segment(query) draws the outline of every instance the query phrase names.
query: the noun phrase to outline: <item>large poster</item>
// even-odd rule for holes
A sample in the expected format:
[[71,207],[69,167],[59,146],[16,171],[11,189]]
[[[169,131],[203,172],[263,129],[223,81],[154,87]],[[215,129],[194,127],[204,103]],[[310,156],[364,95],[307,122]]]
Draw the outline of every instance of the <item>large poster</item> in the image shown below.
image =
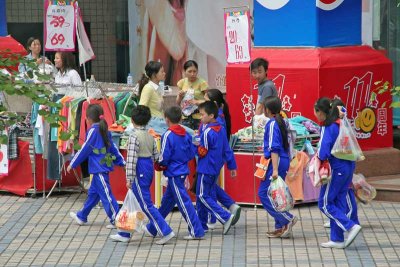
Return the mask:
[[75,51],[76,26],[76,22],[75,1],[61,1],[45,0],[45,51]]
[[144,1],[129,1],[129,18],[130,70],[136,81],[140,78],[143,72],[145,64],[150,60],[161,60],[167,73],[166,84],[176,86],[177,81],[182,79],[183,65],[186,60],[193,59],[199,64],[199,77],[206,79],[211,87],[225,90],[225,73],[226,59],[224,33],[224,8],[237,6],[250,5],[251,10],[252,1],[232,0],[148,0]]

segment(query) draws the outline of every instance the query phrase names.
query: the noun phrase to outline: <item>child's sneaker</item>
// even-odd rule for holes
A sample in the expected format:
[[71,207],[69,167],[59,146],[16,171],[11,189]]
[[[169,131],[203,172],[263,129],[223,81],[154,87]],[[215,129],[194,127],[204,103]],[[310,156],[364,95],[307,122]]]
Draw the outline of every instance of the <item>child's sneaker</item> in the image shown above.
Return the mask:
[[155,243],[159,245],[163,245],[165,244],[171,239],[175,236],[174,232],[171,232],[171,233],[163,237]]
[[214,230],[216,227],[216,223],[207,223],[208,230]]
[[226,221],[224,225],[223,234],[226,235],[230,229],[232,225],[234,217],[234,216],[235,215],[231,214],[230,218]]
[[86,224],[87,223],[78,218],[76,213],[74,212],[70,212],[70,214],[69,214],[72,219],[74,219],[77,224],[81,226]]
[[229,207],[230,212],[234,215],[233,222],[232,220],[232,225],[235,225],[238,221],[240,217],[241,207],[239,205],[235,204],[234,204],[232,205],[230,206],[232,207]]
[[128,240],[131,238],[120,236],[122,235],[116,234],[114,235],[110,235],[110,238],[114,240],[114,241],[126,243],[130,241]]
[[116,229],[116,226],[113,224],[108,224],[107,226],[106,224],[106,229]]
[[189,234],[190,235],[188,235],[184,237],[183,238],[183,239],[188,241],[195,240],[201,240],[205,238],[203,237],[195,237]]

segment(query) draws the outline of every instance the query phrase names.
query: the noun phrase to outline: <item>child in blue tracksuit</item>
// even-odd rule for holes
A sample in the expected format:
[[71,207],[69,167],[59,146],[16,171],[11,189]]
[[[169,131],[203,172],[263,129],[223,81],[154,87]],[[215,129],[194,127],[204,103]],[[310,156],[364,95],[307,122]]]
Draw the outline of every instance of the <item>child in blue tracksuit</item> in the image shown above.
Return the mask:
[[275,96],[270,96],[265,98],[263,103],[264,107],[264,113],[266,117],[270,118],[265,127],[264,142],[264,157],[271,160],[266,173],[265,179],[261,181],[258,192],[258,195],[265,209],[275,220],[275,230],[266,233],[269,238],[286,238],[291,236],[292,228],[297,221],[297,217],[287,212],[280,212],[275,209],[271,199],[268,195],[268,190],[271,183],[271,179],[276,179],[279,175],[283,180],[286,177],[290,162],[289,155],[289,151],[288,130],[282,116],[280,115],[282,104],[280,99]]
[[[195,148],[192,142],[192,137],[183,127],[179,125],[182,115],[181,107],[170,107],[164,112],[166,122],[169,128],[163,135],[161,139],[161,150],[159,160],[155,165],[157,170],[163,170],[164,176],[168,177],[168,184],[163,196],[159,210],[160,214],[165,218],[172,210],[176,203],[188,226],[189,234],[183,238],[189,240],[202,239],[204,235],[204,230],[198,217],[195,209],[188,194],[184,185],[185,180],[189,172],[188,162],[194,158],[195,154]],[[157,235],[157,229],[151,220],[145,230],[153,236]]]
[[[216,120],[219,124],[225,128],[227,136],[229,142],[231,131],[231,121],[229,109],[228,105],[225,100],[221,91],[217,89],[208,89],[205,95],[205,100],[215,102],[218,107],[218,116]],[[229,209],[230,212],[235,215],[232,225],[236,224],[240,217],[240,213],[241,209],[229,195],[221,188],[217,181],[213,195],[214,199],[224,206],[225,208]],[[216,217],[209,213],[209,218],[208,229],[214,229],[216,224]],[[200,127],[200,135],[202,131],[202,127]]]
[[224,229],[223,233],[226,234],[232,225],[234,219],[234,215],[222,208],[214,199],[213,194],[220,171],[226,161],[232,177],[236,177],[236,164],[233,153],[228,143],[225,130],[216,120],[218,116],[218,107],[212,101],[206,101],[199,105],[199,111],[201,115],[201,121],[204,126],[202,134],[200,137],[200,143],[197,149],[199,159],[197,169],[198,177],[196,187],[196,194],[197,198],[196,203],[199,218],[202,224],[204,230],[208,230],[207,222],[208,216],[208,212],[212,214],[224,225]]
[[[159,155],[156,142],[153,137],[148,132],[146,126],[151,118],[150,110],[147,106],[139,105],[132,110],[132,122],[134,126],[134,131],[130,136],[128,141],[126,171],[127,188],[132,190],[142,210],[150,221],[155,226],[157,234],[162,237],[156,244],[163,245],[176,235],[174,233],[158,210],[154,205],[151,198],[150,189],[153,180],[154,168],[154,162],[158,161]],[[109,236],[114,240],[122,242],[128,242],[130,237],[128,233],[120,232],[117,234]]]
[[[331,232],[329,241],[321,244],[322,247],[331,248],[344,248],[350,245],[361,230],[361,226],[345,215],[348,208],[346,197],[349,191],[349,185],[351,184],[355,166],[355,162],[336,158],[331,153],[332,148],[338,136],[340,123],[339,118],[339,111],[336,105],[332,105],[330,98],[319,98],[314,106],[314,113],[319,122],[323,124],[321,128],[320,141],[318,153],[318,157],[323,162],[328,160],[332,170],[332,179],[326,184],[321,187],[319,202],[319,208],[330,220]],[[348,239],[344,243],[344,232],[349,231]]]
[[[93,176],[90,187],[88,191],[88,196],[82,209],[78,213],[70,212],[70,216],[80,225],[86,224],[88,216],[90,212],[100,199],[111,224],[107,228],[114,228],[115,219],[119,209],[118,203],[112,193],[109,180],[109,172],[113,170],[113,163],[121,166],[125,166],[125,162],[117,147],[113,142],[106,122],[104,118],[104,113],[102,107],[98,105],[89,105],[87,110],[86,119],[92,125],[87,133],[85,141],[80,150],[76,153],[67,169],[68,173],[72,169],[80,165],[84,160],[88,159],[89,164],[89,173]],[[112,163],[105,160],[107,153],[115,157]],[[101,151],[105,149],[106,153]]]

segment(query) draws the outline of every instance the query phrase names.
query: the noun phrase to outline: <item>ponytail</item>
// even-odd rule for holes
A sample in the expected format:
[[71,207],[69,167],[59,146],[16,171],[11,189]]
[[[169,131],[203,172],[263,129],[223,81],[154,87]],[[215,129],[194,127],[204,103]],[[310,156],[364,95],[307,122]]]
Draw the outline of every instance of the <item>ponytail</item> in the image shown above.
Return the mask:
[[99,130],[106,148],[109,148],[111,145],[111,143],[109,139],[108,132],[108,125],[105,119],[104,120],[104,115],[101,115],[100,117],[99,126]]
[[229,110],[229,107],[226,101],[224,99],[223,101],[223,113],[225,118],[226,126],[227,129],[226,129],[228,141],[230,140],[231,130],[231,118]]
[[111,142],[108,135],[108,125],[104,117],[104,113],[103,109],[100,105],[96,104],[90,104],[87,109],[86,113],[86,117],[91,119],[94,123],[98,123],[99,125],[99,130],[106,148],[108,148],[111,146]]
[[325,121],[323,123],[324,126],[328,126],[330,125],[338,119],[340,118],[339,115],[339,111],[337,107],[339,105],[343,105],[343,102],[334,100],[332,100],[326,97],[321,97],[323,98],[318,99],[314,106],[315,111],[320,111],[324,113],[326,117]]
[[275,120],[277,121],[281,134],[281,136],[283,144],[285,151],[288,151],[289,147],[288,138],[288,132],[286,124],[283,118],[280,114],[281,113],[277,113],[275,116]]
[[146,74],[142,74],[142,76],[138,83],[139,83],[139,102],[140,100],[141,94],[144,87],[149,81],[150,80],[148,76]]

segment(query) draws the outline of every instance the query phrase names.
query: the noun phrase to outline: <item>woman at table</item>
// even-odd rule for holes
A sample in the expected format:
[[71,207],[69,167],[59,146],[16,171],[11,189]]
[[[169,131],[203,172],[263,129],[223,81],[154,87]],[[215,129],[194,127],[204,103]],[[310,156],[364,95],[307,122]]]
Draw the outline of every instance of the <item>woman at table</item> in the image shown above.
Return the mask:
[[70,52],[56,52],[54,62],[55,60],[55,67],[56,67],[58,71],[55,76],[55,84],[72,85],[78,86],[82,85],[82,82],[79,74],[76,69],[75,59],[73,54]]
[[[203,79],[198,77],[198,65],[196,61],[192,60],[185,61],[183,68],[185,77],[176,83],[180,91],[179,92],[176,99],[176,103],[182,107],[182,110],[185,116],[182,122],[184,125],[192,129],[197,130],[199,126],[201,117],[197,109],[198,105],[205,101],[204,97],[205,93],[208,88],[207,82]],[[189,93],[193,93],[193,99],[185,99],[185,96]]]

